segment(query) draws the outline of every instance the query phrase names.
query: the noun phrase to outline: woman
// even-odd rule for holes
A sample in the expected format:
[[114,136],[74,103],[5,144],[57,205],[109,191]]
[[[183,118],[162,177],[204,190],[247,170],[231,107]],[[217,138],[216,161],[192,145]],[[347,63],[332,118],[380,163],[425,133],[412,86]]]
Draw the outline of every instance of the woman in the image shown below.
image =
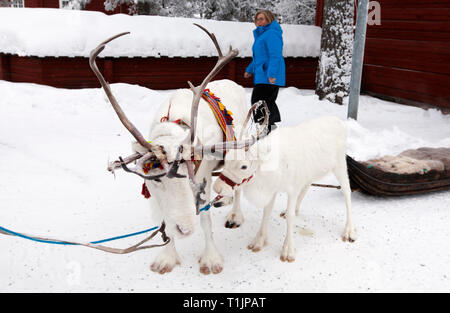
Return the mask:
[[[280,86],[285,86],[285,65],[282,53],[283,47],[282,29],[275,19],[272,13],[267,10],[261,10],[256,13],[254,22],[257,27],[253,32],[254,36],[254,43],[252,48],[253,56],[252,61],[245,71],[244,75],[245,79],[254,76],[254,87],[251,99],[251,104],[261,100],[265,100],[268,106],[270,113],[269,118],[270,130],[276,128],[275,123],[281,121],[279,110],[275,102],[277,97]],[[254,118],[256,122],[262,123],[264,112],[257,110],[254,114]]]

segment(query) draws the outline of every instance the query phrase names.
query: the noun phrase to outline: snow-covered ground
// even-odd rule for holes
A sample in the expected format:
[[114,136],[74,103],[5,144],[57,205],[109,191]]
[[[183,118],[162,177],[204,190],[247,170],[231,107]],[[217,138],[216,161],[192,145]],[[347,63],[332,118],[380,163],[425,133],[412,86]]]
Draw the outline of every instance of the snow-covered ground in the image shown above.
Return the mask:
[[[248,23],[187,18],[179,18],[155,16],[131,16],[124,14],[117,14],[109,16],[100,12],[71,10],[24,8],[0,8],[0,52],[25,56],[51,56],[88,57],[91,50],[101,42],[114,35],[127,31],[131,34],[109,43],[100,57],[157,57],[161,56],[182,57],[217,56],[217,52],[211,41],[204,32],[192,24],[196,22],[215,34],[223,51],[227,51],[229,46],[239,50],[239,57],[248,57],[252,55],[251,49],[253,41],[252,31],[256,26],[252,23]],[[285,57],[318,57],[320,50],[321,28],[315,26],[282,24],[284,45],[283,53]]]
[[[224,229],[225,216],[230,207],[214,208],[212,212],[215,240],[225,260],[222,274],[205,276],[199,273],[197,260],[203,249],[203,235],[199,224],[193,235],[176,243],[183,263],[164,276],[151,272],[149,266],[160,250],[145,250],[126,255],[116,255],[82,247],[50,245],[0,234],[0,292],[36,291],[51,292],[105,292],[109,291],[162,292],[215,292],[386,291],[450,291],[450,191],[396,198],[378,198],[354,192],[352,196],[354,221],[357,228],[358,240],[352,244],[342,242],[340,237],[345,221],[344,199],[340,192],[334,189],[312,188],[304,200],[296,223],[297,260],[293,263],[282,263],[279,257],[285,233],[285,221],[278,216],[286,204],[286,195],[279,195],[270,224],[269,245],[257,254],[246,249],[259,227],[262,211],[243,200],[245,222],[239,229]],[[117,119],[101,89],[66,90],[36,85],[0,81],[0,226],[21,232],[56,238],[92,241],[142,230],[157,225],[152,219],[148,202],[140,194],[142,180],[133,175],[117,171],[115,179],[106,169],[107,161],[130,153],[131,137]],[[358,122],[350,122],[349,154],[361,160],[423,146],[450,147],[450,115],[443,115],[437,110],[427,110],[390,103],[366,96],[361,96]],[[280,126],[294,125],[321,115],[333,115],[346,119],[347,107],[318,100],[313,91],[285,88],[280,91],[278,101],[283,121]],[[134,85],[115,84],[111,87],[129,117],[143,133],[147,134],[155,109],[171,92],[151,90]],[[142,239],[143,235],[111,243],[112,247],[126,247]],[[333,178],[327,177],[323,182],[336,183]],[[252,89],[246,89],[248,98]]]

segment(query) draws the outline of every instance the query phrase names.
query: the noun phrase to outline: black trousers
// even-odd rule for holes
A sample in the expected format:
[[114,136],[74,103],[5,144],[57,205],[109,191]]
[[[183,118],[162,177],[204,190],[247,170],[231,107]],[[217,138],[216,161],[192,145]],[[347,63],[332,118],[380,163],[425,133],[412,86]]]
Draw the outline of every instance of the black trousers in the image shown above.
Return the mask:
[[[264,100],[266,102],[269,109],[269,124],[272,125],[277,122],[281,122],[280,114],[279,110],[275,102],[279,91],[279,86],[267,84],[258,84],[254,87],[251,98],[251,103],[253,104],[260,100]],[[255,122],[262,123],[264,119],[264,110],[261,109],[253,111],[253,115]]]

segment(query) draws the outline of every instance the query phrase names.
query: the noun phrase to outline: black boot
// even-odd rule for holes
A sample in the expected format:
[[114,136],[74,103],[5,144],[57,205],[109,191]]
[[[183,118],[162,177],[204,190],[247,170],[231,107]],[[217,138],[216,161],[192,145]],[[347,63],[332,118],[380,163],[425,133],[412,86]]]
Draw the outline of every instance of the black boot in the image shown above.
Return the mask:
[[275,130],[276,128],[277,130],[277,125],[275,124],[271,124],[269,125],[268,126],[268,130],[267,135],[269,135],[271,131]]

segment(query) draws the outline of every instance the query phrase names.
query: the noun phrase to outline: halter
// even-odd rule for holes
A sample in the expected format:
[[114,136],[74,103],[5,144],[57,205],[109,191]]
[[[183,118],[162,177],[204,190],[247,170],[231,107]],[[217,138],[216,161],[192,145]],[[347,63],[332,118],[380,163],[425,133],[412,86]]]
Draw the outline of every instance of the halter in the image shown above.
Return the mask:
[[234,189],[235,186],[240,186],[246,182],[250,181],[253,177],[253,175],[250,176],[250,177],[243,179],[241,183],[236,183],[222,173],[219,175],[219,179],[221,179],[223,181],[233,189]]

